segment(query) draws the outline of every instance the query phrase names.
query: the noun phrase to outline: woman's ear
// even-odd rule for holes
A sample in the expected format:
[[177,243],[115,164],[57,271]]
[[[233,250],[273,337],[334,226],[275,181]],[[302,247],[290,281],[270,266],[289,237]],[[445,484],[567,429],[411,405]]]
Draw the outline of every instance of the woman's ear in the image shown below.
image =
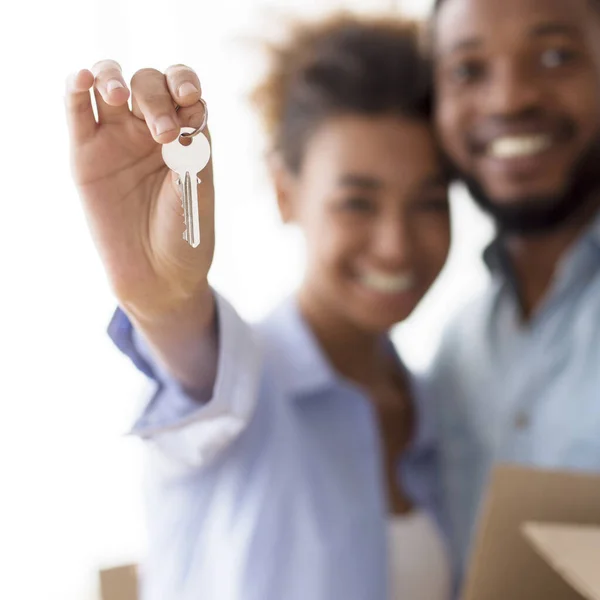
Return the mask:
[[284,223],[289,223],[294,221],[296,217],[294,200],[295,196],[296,179],[284,163],[282,157],[277,152],[272,152],[267,159],[270,176],[276,193],[277,202],[281,218]]

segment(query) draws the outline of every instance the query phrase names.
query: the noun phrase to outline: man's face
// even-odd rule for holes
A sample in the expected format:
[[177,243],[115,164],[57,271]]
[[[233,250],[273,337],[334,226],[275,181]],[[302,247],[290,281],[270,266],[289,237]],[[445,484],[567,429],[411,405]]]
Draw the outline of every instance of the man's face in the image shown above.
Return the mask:
[[533,230],[556,225],[570,215],[576,203],[600,185],[600,2],[591,0],[445,0],[440,7],[435,24],[436,77],[437,93],[436,120],[444,148],[478,200],[502,225]]

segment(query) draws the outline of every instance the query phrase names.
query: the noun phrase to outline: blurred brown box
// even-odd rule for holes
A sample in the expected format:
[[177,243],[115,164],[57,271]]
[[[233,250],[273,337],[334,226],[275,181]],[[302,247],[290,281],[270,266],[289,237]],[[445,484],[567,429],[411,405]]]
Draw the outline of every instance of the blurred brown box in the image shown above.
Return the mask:
[[499,466],[493,472],[481,515],[466,579],[462,600],[600,600],[600,479],[598,475],[549,471],[512,466]]
[[138,574],[136,565],[125,565],[99,571],[99,575],[101,600],[138,600],[139,596],[138,583]]

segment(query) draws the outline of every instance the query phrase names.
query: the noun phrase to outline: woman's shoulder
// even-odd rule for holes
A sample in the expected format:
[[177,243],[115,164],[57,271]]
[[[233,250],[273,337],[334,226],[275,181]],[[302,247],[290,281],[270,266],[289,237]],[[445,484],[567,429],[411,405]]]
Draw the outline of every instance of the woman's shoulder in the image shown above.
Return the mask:
[[314,393],[338,384],[339,379],[301,313],[295,297],[288,297],[283,301],[261,321],[253,326],[264,353],[265,370],[268,377],[280,380],[289,393],[305,395]]

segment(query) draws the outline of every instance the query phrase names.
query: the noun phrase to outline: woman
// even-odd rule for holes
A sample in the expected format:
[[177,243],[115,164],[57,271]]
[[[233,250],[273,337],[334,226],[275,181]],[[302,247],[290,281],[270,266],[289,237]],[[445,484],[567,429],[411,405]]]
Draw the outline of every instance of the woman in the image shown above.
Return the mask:
[[[426,462],[430,434],[412,402],[410,380],[390,342],[388,330],[409,316],[441,270],[449,248],[447,179],[430,124],[429,71],[419,52],[417,28],[404,22],[338,17],[322,23],[297,26],[284,44],[273,49],[271,71],[254,96],[272,143],[270,165],[282,220],[299,224],[306,238],[307,266],[302,285],[294,296],[258,326],[248,326],[205,281],[212,257],[211,167],[203,172],[200,189],[203,233],[199,254],[186,247],[175,234],[161,195],[172,193],[171,178],[162,165],[143,180],[158,179],[159,186],[144,188],[140,177],[128,187],[138,193],[133,218],[145,226],[124,230],[133,201],[125,192],[122,169],[103,189],[126,199],[115,208],[99,208],[97,180],[81,174],[90,162],[76,164],[75,174],[107,269],[124,311],[118,311],[110,329],[113,338],[138,366],[158,382],[157,392],[135,426],[135,433],[148,440],[150,448],[149,503],[150,552],[143,573],[144,600],[189,599],[244,600],[443,600],[450,596],[448,568],[441,539],[430,511],[434,493]],[[133,79],[133,116],[125,117],[126,88],[113,64],[96,69],[96,85],[101,113],[135,119],[134,127],[147,127],[148,154],[164,140],[164,121],[151,106],[161,94],[181,106],[180,119],[197,105],[198,96],[182,94],[182,73],[200,89],[194,73],[183,66],[159,75],[142,72]],[[91,87],[81,72],[71,90],[80,94]]]

